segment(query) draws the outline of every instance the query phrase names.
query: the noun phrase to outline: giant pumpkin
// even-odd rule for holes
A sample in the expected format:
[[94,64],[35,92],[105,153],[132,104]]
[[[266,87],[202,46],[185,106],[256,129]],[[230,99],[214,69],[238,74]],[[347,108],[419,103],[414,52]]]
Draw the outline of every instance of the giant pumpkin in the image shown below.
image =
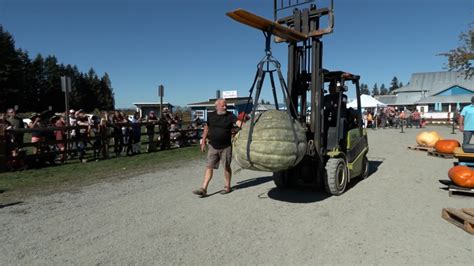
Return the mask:
[[424,131],[424,132],[419,133],[416,138],[416,141],[419,145],[429,147],[434,147],[437,141],[441,139],[440,135],[436,132],[435,131],[429,132]]
[[448,175],[451,180],[457,185],[461,187],[474,188],[474,171],[470,168],[466,166],[454,166],[448,171]]
[[[301,161],[305,154],[307,145],[305,131],[301,125],[285,112],[276,110],[270,110],[263,113],[256,119],[251,137],[250,147],[247,147],[250,126],[250,120],[246,123],[235,137],[233,143],[233,152],[235,160],[242,168],[261,171],[268,171],[275,172],[291,168]],[[249,156],[247,156],[247,148],[249,149]]]
[[440,140],[436,142],[435,146],[434,146],[436,151],[442,153],[451,154],[453,153],[455,148],[458,147],[460,147],[460,143],[456,140],[451,139],[447,140]]

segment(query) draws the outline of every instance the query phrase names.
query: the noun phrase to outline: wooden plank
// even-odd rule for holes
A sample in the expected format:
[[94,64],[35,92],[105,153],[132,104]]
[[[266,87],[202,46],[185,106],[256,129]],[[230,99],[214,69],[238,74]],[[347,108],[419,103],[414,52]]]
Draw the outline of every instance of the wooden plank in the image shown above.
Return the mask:
[[418,145],[410,145],[412,146],[408,146],[408,149],[412,150],[425,151],[430,151],[434,149],[431,147],[422,146]]
[[437,157],[441,158],[450,159],[454,158],[454,155],[453,154],[441,153],[434,150],[431,150],[426,153],[430,156]]
[[462,208],[462,211],[474,217],[474,208]]
[[291,29],[280,24],[262,17],[256,15],[245,10],[239,9],[226,13],[226,15],[239,22],[254,28],[268,32],[274,35],[284,39],[288,41],[294,41],[294,42],[306,40],[308,37],[307,35],[295,30]]
[[457,147],[456,149],[455,147],[454,153],[454,157],[459,158],[474,158],[474,153],[465,153],[462,148],[463,147]]
[[460,210],[455,209],[451,208],[443,208],[442,211],[442,218],[462,229],[471,234],[474,234],[474,217]]

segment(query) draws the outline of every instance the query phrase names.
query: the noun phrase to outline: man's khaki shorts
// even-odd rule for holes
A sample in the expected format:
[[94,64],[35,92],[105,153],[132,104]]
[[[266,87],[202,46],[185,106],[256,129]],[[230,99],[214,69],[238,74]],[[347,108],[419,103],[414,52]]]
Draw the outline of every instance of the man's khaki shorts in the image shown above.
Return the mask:
[[232,158],[232,146],[222,149],[216,149],[211,146],[213,145],[208,145],[207,164],[207,168],[211,168],[218,169],[219,167],[219,162],[220,162],[225,166],[230,166]]

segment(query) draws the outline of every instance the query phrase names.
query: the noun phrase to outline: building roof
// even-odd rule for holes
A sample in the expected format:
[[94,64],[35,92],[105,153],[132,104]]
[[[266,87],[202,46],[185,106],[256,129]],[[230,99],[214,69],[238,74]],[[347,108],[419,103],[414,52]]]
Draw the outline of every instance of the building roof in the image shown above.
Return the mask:
[[449,88],[457,85],[466,89],[474,92],[474,79],[465,79],[465,76],[463,72],[447,71],[442,72],[436,72],[416,73],[412,74],[409,85],[405,86],[394,91],[396,94],[404,92],[425,92],[425,96],[433,96]]
[[[229,98],[225,99],[227,103],[228,106],[234,106],[243,104],[247,104],[249,97],[238,97],[236,98]],[[192,103],[188,104],[188,107],[214,107],[215,105],[216,98],[212,98],[214,99],[209,99],[208,101],[202,102]],[[252,98],[250,98],[250,104],[252,104]]]
[[376,99],[388,105],[412,105],[421,98],[421,93],[417,92],[408,92],[406,93],[401,93],[397,95],[383,95],[375,96]]
[[418,101],[417,100],[417,104],[424,104],[440,102],[441,103],[471,103],[471,99],[472,95],[466,94],[462,95],[458,95],[442,96],[432,96],[423,98]]
[[[160,106],[160,102],[139,102],[137,103],[133,103],[135,106],[140,107],[149,107]],[[173,105],[167,102],[163,102],[163,106],[168,106],[173,107]]]

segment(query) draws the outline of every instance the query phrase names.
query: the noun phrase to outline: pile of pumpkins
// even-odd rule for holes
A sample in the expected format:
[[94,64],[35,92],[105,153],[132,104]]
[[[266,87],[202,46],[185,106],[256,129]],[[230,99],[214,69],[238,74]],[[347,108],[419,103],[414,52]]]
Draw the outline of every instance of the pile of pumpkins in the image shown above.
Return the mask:
[[[421,146],[434,148],[437,152],[447,154],[453,154],[456,147],[460,147],[460,143],[456,140],[450,139],[443,140],[437,132],[433,131],[431,132],[422,132],[417,135],[416,140],[417,144]],[[448,171],[448,175],[451,180],[458,186],[470,188],[474,188],[474,170],[466,166],[454,166]]]

